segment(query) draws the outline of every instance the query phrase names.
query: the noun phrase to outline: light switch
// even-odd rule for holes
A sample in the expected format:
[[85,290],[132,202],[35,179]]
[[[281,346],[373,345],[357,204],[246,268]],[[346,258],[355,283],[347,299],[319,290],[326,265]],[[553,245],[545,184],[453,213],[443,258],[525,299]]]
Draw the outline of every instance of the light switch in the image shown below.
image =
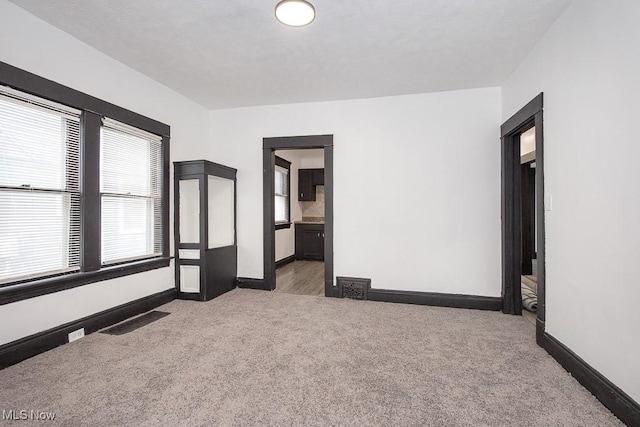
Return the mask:
[[552,211],[553,206],[552,195],[551,196],[550,194],[545,196],[545,210],[548,211]]

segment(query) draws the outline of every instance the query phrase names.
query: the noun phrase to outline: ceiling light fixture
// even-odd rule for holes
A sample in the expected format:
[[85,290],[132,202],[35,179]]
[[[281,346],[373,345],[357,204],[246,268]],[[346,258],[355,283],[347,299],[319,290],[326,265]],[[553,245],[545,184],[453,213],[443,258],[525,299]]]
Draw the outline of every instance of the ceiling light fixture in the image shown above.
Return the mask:
[[315,9],[312,4],[304,0],[282,0],[276,6],[275,11],[275,15],[278,21],[288,26],[299,27],[310,24],[315,18]]

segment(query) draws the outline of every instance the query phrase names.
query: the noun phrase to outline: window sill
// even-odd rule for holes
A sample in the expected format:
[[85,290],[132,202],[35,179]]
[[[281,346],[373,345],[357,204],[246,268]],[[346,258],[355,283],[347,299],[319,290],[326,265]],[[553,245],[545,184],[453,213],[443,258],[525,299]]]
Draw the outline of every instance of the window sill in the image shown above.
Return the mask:
[[291,227],[291,223],[289,222],[285,222],[287,223],[276,223],[275,226],[275,230],[286,229],[290,228]]
[[3,305],[39,296],[70,289],[81,286],[160,268],[168,267],[170,263],[170,257],[162,257],[131,262],[105,267],[97,271],[87,272],[79,272],[38,279],[20,283],[6,285],[0,288],[0,305]]

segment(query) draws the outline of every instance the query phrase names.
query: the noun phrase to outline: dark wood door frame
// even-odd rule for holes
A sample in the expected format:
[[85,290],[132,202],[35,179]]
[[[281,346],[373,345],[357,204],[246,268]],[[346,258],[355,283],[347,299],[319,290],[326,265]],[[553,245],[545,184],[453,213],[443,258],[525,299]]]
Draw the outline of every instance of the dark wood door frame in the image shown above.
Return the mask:
[[337,297],[337,289],[333,285],[334,266],[333,251],[333,135],[312,135],[310,136],[299,136],[263,138],[263,205],[264,267],[264,288],[268,290],[274,290],[276,286],[275,259],[275,253],[274,196],[275,150],[322,148],[324,152],[325,218],[324,258],[325,272],[325,296]]
[[520,135],[535,125],[536,159],[536,174],[535,178],[536,200],[537,267],[538,287],[537,324],[537,338],[541,337],[544,331],[545,309],[545,228],[544,220],[545,208],[544,202],[543,123],[543,94],[541,93],[501,125],[501,203],[502,225],[502,288],[503,312],[510,314],[522,314],[521,284],[520,279],[522,262],[521,215],[521,174],[520,151]]

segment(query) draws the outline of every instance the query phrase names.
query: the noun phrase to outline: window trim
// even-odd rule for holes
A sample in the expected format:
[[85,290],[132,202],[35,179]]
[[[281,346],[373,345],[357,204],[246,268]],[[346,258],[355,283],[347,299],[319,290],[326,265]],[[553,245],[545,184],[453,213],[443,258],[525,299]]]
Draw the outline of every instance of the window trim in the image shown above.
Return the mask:
[[[288,221],[282,221],[280,222],[274,221],[275,228],[276,230],[285,229],[289,229],[291,226],[291,163],[285,159],[277,156],[275,156],[275,165],[287,169],[287,182],[288,196],[287,213]],[[274,201],[274,207],[275,205],[275,199]],[[275,174],[274,177],[275,180]]]
[[[0,61],[0,84],[31,95],[68,106],[82,111],[81,122],[80,174],[81,178],[81,232],[80,271],[61,273],[55,275],[6,283],[0,286],[0,305],[6,304],[97,282],[169,266],[170,262],[169,245],[169,173],[170,161],[169,154],[170,126],[113,104]],[[162,137],[162,241],[162,255],[154,257],[105,266],[100,264],[100,178],[99,174],[100,150],[100,128],[102,124],[102,117],[107,117]]]

